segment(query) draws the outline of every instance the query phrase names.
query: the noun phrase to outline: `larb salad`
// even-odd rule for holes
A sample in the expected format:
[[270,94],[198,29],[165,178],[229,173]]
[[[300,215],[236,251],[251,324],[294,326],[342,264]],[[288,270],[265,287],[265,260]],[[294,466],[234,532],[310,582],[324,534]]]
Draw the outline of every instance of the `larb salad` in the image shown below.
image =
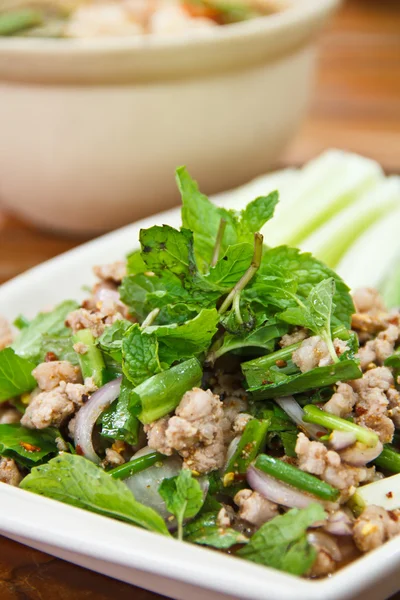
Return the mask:
[[4,319],[0,324],[0,481],[159,533],[302,576],[321,577],[333,573],[340,566],[377,547],[400,532],[400,389],[400,310],[387,310],[374,289],[357,290],[352,297],[341,277],[310,254],[287,246],[270,247],[259,231],[272,217],[279,198],[277,192],[256,199],[240,212],[217,207],[202,194],[184,167],[175,173],[182,198],[182,229],[161,225],[140,231],[140,247],[119,263],[94,267],[98,281],[82,305],[70,299],[28,321],[22,314],[15,319],[16,337]]

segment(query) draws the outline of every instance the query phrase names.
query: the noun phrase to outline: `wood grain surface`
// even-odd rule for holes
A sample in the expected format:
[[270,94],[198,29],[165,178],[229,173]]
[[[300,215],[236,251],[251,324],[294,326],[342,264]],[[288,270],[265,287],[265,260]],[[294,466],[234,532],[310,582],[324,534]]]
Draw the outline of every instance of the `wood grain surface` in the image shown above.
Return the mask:
[[[400,0],[347,0],[322,36],[320,61],[314,101],[310,115],[277,165],[299,165],[328,147],[340,147],[367,155],[379,161],[387,172],[400,173]],[[105,600],[119,599],[155,600],[161,597],[93,573],[0,537],[0,600]],[[0,283],[41,262],[73,247],[85,240],[39,232],[11,215],[3,214],[0,209]]]

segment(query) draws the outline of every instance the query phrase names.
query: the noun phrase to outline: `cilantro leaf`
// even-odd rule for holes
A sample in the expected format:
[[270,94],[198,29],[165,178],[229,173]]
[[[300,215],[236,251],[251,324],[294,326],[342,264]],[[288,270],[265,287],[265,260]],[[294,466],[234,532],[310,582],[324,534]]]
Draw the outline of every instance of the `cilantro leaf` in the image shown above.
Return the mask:
[[75,301],[67,300],[55,307],[52,311],[40,313],[25,327],[21,331],[12,346],[18,356],[31,360],[37,364],[43,361],[47,351],[46,340],[46,336],[50,336],[56,338],[64,338],[72,336],[72,331],[65,326],[65,321],[69,313],[77,309],[78,305]]
[[142,331],[137,323],[129,328],[122,341],[122,353],[123,361],[122,366],[123,372],[127,379],[135,386],[137,386],[150,377],[162,371],[158,355],[158,342],[156,336],[151,334],[147,330]]
[[169,535],[164,520],[156,511],[137,502],[126,484],[119,480],[113,478],[91,462],[80,456],[65,453],[51,460],[46,464],[35,468],[21,483],[20,488],[78,507],[106,516],[137,525],[158,533]]
[[203,504],[203,493],[198,480],[194,479],[191,472],[186,469],[182,469],[178,476],[172,478],[164,479],[161,484],[158,491],[165,502],[168,511],[176,517],[178,525],[178,538],[183,539],[183,525],[184,519],[193,518],[200,510]]
[[48,457],[59,452],[55,442],[55,438],[60,435],[56,429],[30,430],[18,424],[0,424],[0,456],[6,456],[15,460],[19,463],[26,467],[30,467]]
[[178,276],[189,274],[189,255],[193,240],[193,233],[187,229],[182,229],[179,231],[167,225],[162,226],[154,226],[140,231],[140,241],[142,248],[142,259],[150,270],[157,274],[165,270]]
[[208,349],[212,339],[216,332],[219,319],[217,309],[202,309],[196,317],[181,324],[173,324],[162,326],[150,326],[144,329],[143,336],[151,336],[158,340],[160,362],[169,366],[174,362],[186,359],[200,354]]
[[326,520],[326,514],[321,505],[317,504],[312,504],[303,509],[291,509],[286,514],[276,517],[262,526],[251,538],[248,544],[238,551],[238,555],[251,561],[278,569],[296,575],[303,575],[312,567],[317,555],[315,548],[307,541],[306,530],[317,521]]
[[23,393],[31,391],[37,384],[35,379],[31,374],[33,369],[35,368],[35,364],[17,355],[12,348],[6,348],[0,351],[0,402],[10,399]]

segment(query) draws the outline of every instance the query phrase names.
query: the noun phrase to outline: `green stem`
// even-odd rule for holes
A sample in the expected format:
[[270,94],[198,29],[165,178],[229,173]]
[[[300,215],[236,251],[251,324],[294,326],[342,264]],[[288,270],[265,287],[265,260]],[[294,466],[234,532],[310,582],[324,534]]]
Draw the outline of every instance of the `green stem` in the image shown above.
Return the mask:
[[236,319],[239,325],[243,325],[243,321],[240,310],[240,302],[241,292],[238,292],[235,296],[233,302],[233,308],[235,312]]
[[83,378],[92,377],[97,387],[101,387],[104,383],[104,375],[105,365],[101,351],[96,345],[95,339],[89,329],[84,329],[77,332],[73,337],[73,343],[81,343],[85,345],[87,349],[84,354],[77,353]]
[[0,14],[0,36],[10,36],[30,28],[41,25],[43,22],[43,15],[41,12],[33,10],[17,10]]
[[304,412],[303,421],[316,424],[331,430],[345,431],[353,433],[358,441],[370,447],[375,447],[379,440],[379,438],[377,434],[343,418],[331,414],[324,411],[313,405],[306,405],[304,408]]
[[118,479],[125,479],[152,466],[158,462],[163,460],[167,457],[155,451],[139,457],[128,462],[124,464],[114,468],[108,472],[113,478]]
[[211,267],[215,266],[219,258],[220,251],[221,245],[226,227],[227,223],[226,219],[221,218],[217,234],[211,262]]
[[160,312],[160,308],[156,308],[148,314],[146,318],[143,322],[141,326],[141,329],[145,329],[147,327],[151,326],[156,319]]
[[391,445],[387,444],[377,459],[375,459],[374,464],[381,468],[394,473],[400,473],[400,453]]
[[244,289],[256,273],[260,266],[262,257],[263,237],[260,233],[254,233],[254,251],[252,261],[250,266],[225,299],[218,311],[220,315],[223,315],[230,307],[237,293]]
[[340,494],[339,490],[333,487],[327,483],[322,481],[313,475],[302,471],[294,466],[281,460],[274,458],[268,455],[262,454],[257,459],[255,463],[255,467],[273,477],[296,488],[311,494],[327,501],[335,501]]
[[243,432],[236,450],[226,466],[225,472],[223,480],[225,487],[233,484],[240,474],[245,474],[252,461],[254,461],[257,455],[264,445],[270,422],[266,420],[261,421],[256,419],[252,419],[247,423]]
[[331,338],[330,335],[325,335],[324,334],[323,339],[327,345],[330,355],[333,361],[333,363],[338,363],[339,361],[339,357],[338,357]]

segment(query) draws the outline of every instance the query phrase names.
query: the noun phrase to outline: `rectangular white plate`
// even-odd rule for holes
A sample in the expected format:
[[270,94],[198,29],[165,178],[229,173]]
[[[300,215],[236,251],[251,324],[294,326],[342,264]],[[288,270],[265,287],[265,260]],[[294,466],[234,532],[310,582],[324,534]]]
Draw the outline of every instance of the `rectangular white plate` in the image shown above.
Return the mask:
[[[212,600],[216,599],[271,600],[343,600],[347,599],[382,600],[400,589],[400,578],[397,572],[400,567],[400,537],[367,555],[328,579],[320,581],[307,581],[203,548],[179,542],[45,498],[0,483],[0,533],[21,542],[77,564],[113,577],[180,600]],[[91,266],[117,260],[136,247],[140,228],[162,223],[179,226],[179,210],[173,210],[129,226],[84,245],[35,268],[0,287],[0,314],[12,319],[20,313],[30,316],[67,298],[83,299],[85,292],[81,289],[93,281]]]

